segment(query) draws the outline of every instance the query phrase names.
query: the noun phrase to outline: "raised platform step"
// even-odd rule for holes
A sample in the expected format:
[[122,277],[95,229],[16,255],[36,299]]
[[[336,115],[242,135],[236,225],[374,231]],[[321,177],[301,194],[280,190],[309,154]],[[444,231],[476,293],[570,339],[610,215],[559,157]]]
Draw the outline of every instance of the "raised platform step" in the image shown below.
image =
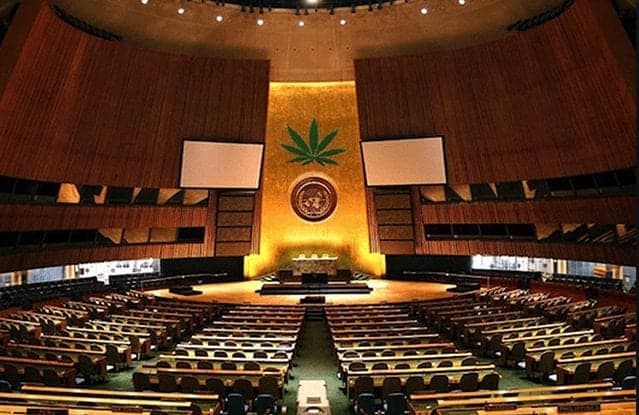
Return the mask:
[[310,295],[333,294],[368,294],[374,290],[365,283],[347,283],[310,284],[292,283],[264,283],[260,289],[255,291],[261,295]]

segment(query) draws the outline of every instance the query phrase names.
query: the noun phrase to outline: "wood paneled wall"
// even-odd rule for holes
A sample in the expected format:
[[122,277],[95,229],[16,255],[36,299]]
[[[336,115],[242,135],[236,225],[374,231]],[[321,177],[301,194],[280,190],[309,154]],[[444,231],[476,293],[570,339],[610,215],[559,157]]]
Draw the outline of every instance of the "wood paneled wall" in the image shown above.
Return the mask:
[[461,240],[426,240],[424,244],[424,251],[432,255],[490,255],[523,256],[550,258],[561,258],[588,261],[603,261],[615,264],[636,265],[636,249],[629,247],[621,247],[607,246],[603,244],[536,242],[519,241]]
[[[0,51],[0,175],[46,181],[130,187],[176,188],[178,184],[182,139],[187,137],[206,138],[225,141],[264,143],[269,84],[269,61],[230,60],[171,54],[139,49],[124,42],[108,42],[83,33],[58,19],[45,1],[33,0],[21,7]],[[248,230],[217,229],[219,192],[210,191],[208,207],[184,206],[69,206],[0,205],[0,231],[105,228],[167,228],[205,226],[205,241],[200,244],[160,244],[108,247],[48,249],[0,254],[0,272],[52,265],[146,257],[169,258],[250,254],[251,240],[257,237],[250,226],[259,212],[259,200],[251,206]],[[228,240],[244,242],[248,237],[248,248],[223,245]]]
[[512,180],[557,177],[635,166],[636,74],[635,53],[608,0],[579,0],[561,16],[537,28],[515,34],[494,42],[459,50],[446,50],[423,55],[356,60],[355,65],[360,131],[362,139],[414,137],[444,135],[449,184],[485,183]]
[[259,217],[258,196],[256,193],[243,193],[225,192],[219,194],[217,202],[217,214],[215,226],[216,230],[215,245],[215,256],[240,256],[249,255],[253,250],[253,242],[260,239],[254,235],[254,231],[260,233],[258,228],[254,226],[256,222],[256,217]]
[[35,252],[31,251],[0,255],[0,269],[4,272],[22,270],[55,265],[105,261],[124,259],[161,258],[181,258],[210,256],[205,244],[153,244],[151,245],[125,245],[110,247],[98,247],[79,249],[51,249]]
[[194,207],[172,206],[158,207],[136,206],[72,206],[28,205],[0,205],[0,230],[8,231],[92,229],[103,228],[144,228],[155,227],[160,228],[199,227],[207,225],[207,207]]
[[421,213],[423,222],[432,224],[443,223],[557,223],[636,224],[636,198],[629,196],[620,197],[546,200],[532,201],[486,201],[469,203],[429,204],[421,205]]
[[48,6],[43,2],[13,67],[12,72],[0,101],[0,152],[2,159],[0,174],[16,177],[71,183],[168,188],[177,187],[181,154],[181,142],[184,137],[205,137],[220,140],[256,142],[264,142],[269,81],[269,61],[230,60],[170,54],[136,48],[126,43],[105,41],[81,32],[58,19]]
[[[620,169],[635,166],[636,84],[636,54],[608,0],[579,0],[560,17],[531,30],[513,34],[498,41],[458,50],[444,50],[422,55],[355,60],[357,98],[361,140],[433,136],[444,135],[448,183],[462,185],[560,177]],[[634,262],[634,249],[597,245],[511,241],[428,241],[416,232],[419,223],[565,223],[635,224],[636,200],[631,197],[585,198],[536,201],[504,201],[419,205],[412,199],[412,217],[405,211],[412,189],[406,186],[404,198],[368,197],[369,212],[376,212],[378,224],[371,221],[371,234],[384,254],[470,255],[481,254],[533,256],[593,260],[626,264]],[[378,194],[377,189],[369,189],[369,194]]]

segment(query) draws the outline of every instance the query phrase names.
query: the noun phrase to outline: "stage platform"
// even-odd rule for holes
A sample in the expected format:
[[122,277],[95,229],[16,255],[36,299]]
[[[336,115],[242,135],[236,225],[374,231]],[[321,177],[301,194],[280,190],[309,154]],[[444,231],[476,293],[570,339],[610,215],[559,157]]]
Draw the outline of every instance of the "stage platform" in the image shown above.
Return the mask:
[[256,292],[262,295],[315,295],[338,294],[368,294],[374,290],[365,282],[352,282],[348,283],[340,282],[318,283],[298,283],[266,282]]
[[[325,294],[327,304],[367,304],[383,302],[396,302],[442,298],[456,295],[446,290],[456,285],[429,282],[399,281],[376,279],[365,281],[373,291],[365,294]],[[247,281],[197,285],[192,288],[203,292],[202,294],[190,296],[182,296],[169,293],[168,289],[147,290],[149,294],[170,298],[176,298],[187,301],[221,302],[228,303],[240,303],[282,305],[290,305],[299,304],[300,299],[307,294],[297,295],[292,294],[284,295],[270,295],[262,296],[255,291],[260,289],[263,283],[259,280],[247,280]]]

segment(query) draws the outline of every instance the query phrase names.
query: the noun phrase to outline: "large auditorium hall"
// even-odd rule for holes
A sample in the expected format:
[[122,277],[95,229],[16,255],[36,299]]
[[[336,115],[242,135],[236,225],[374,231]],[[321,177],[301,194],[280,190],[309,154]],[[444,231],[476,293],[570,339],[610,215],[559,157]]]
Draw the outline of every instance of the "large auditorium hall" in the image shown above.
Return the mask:
[[637,244],[636,152],[637,108],[636,0],[0,0],[0,415],[622,415],[637,414],[636,270]]

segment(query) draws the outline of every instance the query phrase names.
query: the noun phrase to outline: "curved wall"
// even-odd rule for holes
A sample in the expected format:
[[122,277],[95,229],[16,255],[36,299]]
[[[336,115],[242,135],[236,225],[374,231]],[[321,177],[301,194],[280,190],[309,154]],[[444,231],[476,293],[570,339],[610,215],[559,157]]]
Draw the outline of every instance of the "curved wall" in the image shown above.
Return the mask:
[[[136,188],[176,188],[178,184],[182,138],[203,137],[225,141],[264,142],[269,81],[269,62],[198,57],[142,50],[121,42],[109,42],[88,35],[62,22],[43,0],[22,4],[0,48],[0,175],[49,182]],[[242,231],[242,238],[234,237],[229,244],[218,229],[224,215],[234,214],[234,203],[218,212],[218,200],[235,199],[233,193],[210,191],[208,206],[146,206],[34,205],[0,204],[0,232],[40,231],[117,228],[132,229],[205,227],[205,235],[202,243],[147,243],[81,247],[68,245],[25,248],[10,246],[10,241],[0,240],[0,271],[11,271],[43,266],[95,261],[152,257],[171,258],[249,255],[260,232],[252,227],[259,217],[259,202],[252,203],[256,193],[241,196],[251,202],[243,212],[246,219],[236,227]]]
[[229,60],[171,54],[138,49],[124,43],[110,42],[95,38],[71,27],[58,18],[44,3],[39,9],[15,62],[0,102],[0,154],[10,155],[0,166],[0,175],[72,183],[177,188],[182,138],[188,137],[205,137],[223,140],[264,142],[269,76],[269,61]]
[[[464,49],[443,51],[420,55],[355,60],[355,66],[361,140],[433,136],[444,136],[449,185],[463,185],[562,177],[635,167],[636,87],[636,55],[610,3],[604,0],[579,0],[562,16],[536,28],[490,43]],[[435,205],[420,203],[420,188],[414,186],[402,189],[371,189],[373,195],[366,200],[373,217],[369,224],[372,242],[384,254],[453,255],[493,254],[564,258],[634,264],[636,248],[598,244],[548,243],[513,241],[426,240],[422,225],[437,223],[469,224],[512,223],[552,223],[636,224],[636,199],[630,195],[564,198],[560,200],[484,201],[463,204],[441,203]]]
[[609,2],[602,0],[580,0],[563,15],[539,27],[490,43],[463,49],[412,56],[357,60],[355,64],[361,138],[366,139],[433,136],[444,135],[449,184],[465,184],[564,176],[629,167],[635,164],[636,93],[634,51]]

